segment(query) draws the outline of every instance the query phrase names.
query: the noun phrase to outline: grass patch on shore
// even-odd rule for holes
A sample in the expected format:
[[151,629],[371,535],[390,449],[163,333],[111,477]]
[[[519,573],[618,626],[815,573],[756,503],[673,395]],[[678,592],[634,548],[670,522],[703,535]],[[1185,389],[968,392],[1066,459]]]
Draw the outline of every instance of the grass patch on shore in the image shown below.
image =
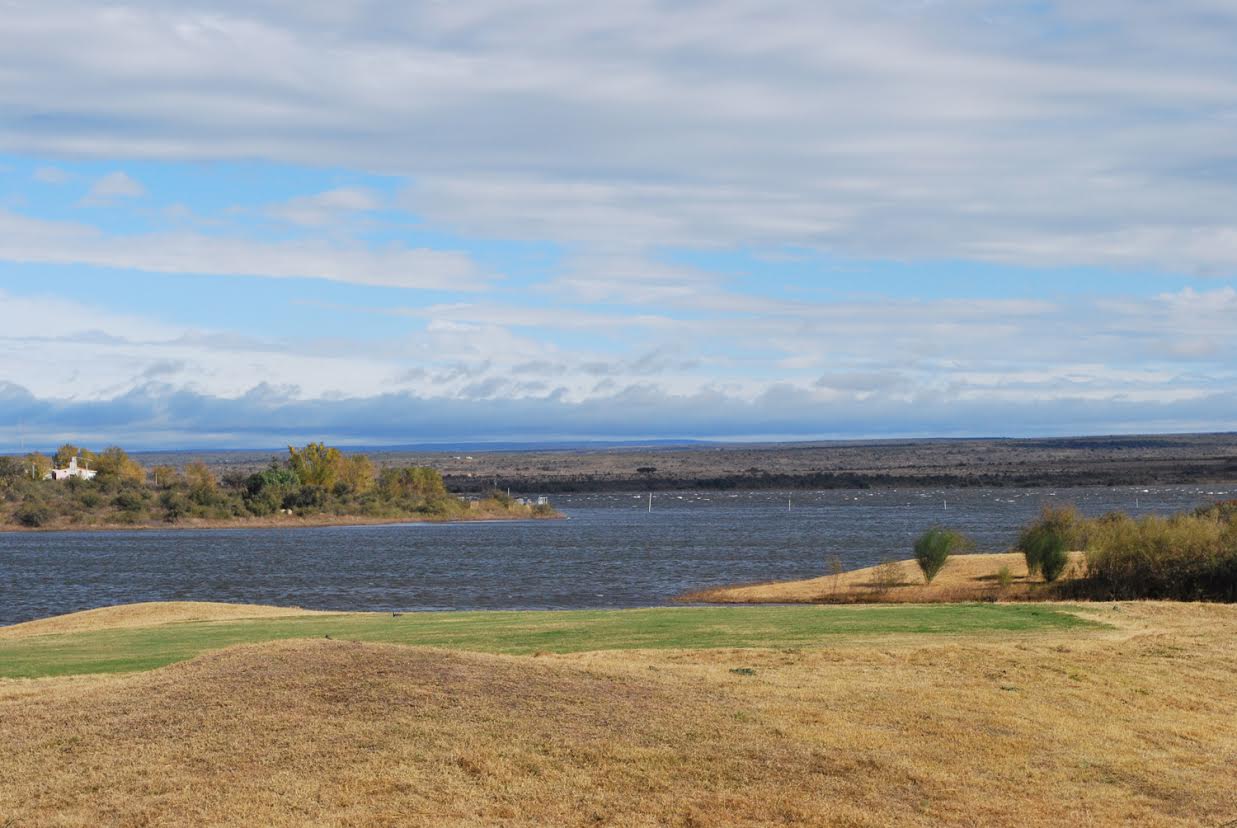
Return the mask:
[[505,654],[568,653],[599,650],[788,647],[824,645],[844,637],[1025,633],[1098,625],[1059,609],[1033,605],[958,604],[922,606],[822,607],[724,607],[552,612],[486,612],[318,614],[233,621],[173,623],[143,628],[107,629],[0,640],[0,678],[24,678],[142,671],[189,659],[203,652],[233,645],[302,638],[325,638],[434,647]]

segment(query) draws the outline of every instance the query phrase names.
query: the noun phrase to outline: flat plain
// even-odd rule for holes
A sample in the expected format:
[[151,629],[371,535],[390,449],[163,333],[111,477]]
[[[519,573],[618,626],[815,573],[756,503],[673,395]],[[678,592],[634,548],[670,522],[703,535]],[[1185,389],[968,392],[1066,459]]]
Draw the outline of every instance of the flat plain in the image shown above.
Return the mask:
[[1237,819],[1231,769],[1237,765],[1237,606],[1128,603],[1083,605],[958,605],[721,607],[573,613],[294,614],[230,607],[149,605],[6,628],[0,638],[0,663],[10,678],[0,679],[0,825],[201,824],[336,825],[457,824],[1206,825]]
[[[425,465],[439,469],[451,490],[479,492],[494,488],[523,492],[695,489],[803,489],[917,486],[1037,486],[1170,484],[1237,480],[1237,434],[1136,435],[1021,439],[907,439],[764,443],[704,443],[681,445],[581,446],[562,448],[500,446],[391,448],[363,449],[379,465]],[[287,451],[200,452],[148,452],[137,455],[146,465],[167,464],[178,466],[199,458],[219,471],[253,473]]]

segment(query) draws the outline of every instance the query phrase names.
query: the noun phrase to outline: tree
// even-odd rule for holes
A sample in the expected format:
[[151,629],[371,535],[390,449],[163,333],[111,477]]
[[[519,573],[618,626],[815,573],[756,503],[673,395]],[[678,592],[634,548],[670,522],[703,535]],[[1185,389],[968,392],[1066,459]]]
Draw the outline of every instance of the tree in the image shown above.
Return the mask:
[[261,515],[269,514],[283,507],[285,500],[294,498],[301,487],[300,479],[291,469],[283,468],[273,464],[270,468],[252,475],[246,480],[244,497],[246,506],[252,514]]
[[924,576],[927,583],[931,583],[943,567],[952,553],[966,548],[969,544],[965,536],[958,532],[938,527],[934,527],[923,533],[914,543],[914,556]]
[[67,443],[58,448],[53,458],[54,466],[58,468],[64,468],[68,466],[72,458],[76,457],[80,466],[87,468],[92,468],[97,456],[88,449],[84,449]]
[[156,465],[151,470],[154,485],[163,488],[168,488],[176,485],[180,480],[180,475],[175,467],[168,465]]
[[440,499],[447,495],[445,485],[438,471],[428,467],[408,467],[399,469],[389,468],[383,470],[379,478],[379,490],[384,497],[393,500],[403,499],[430,500]]
[[31,452],[25,456],[23,472],[36,480],[42,480],[52,469],[52,460],[39,452]]
[[339,479],[343,470],[344,460],[342,453],[335,447],[327,447],[322,443],[309,443],[301,451],[289,445],[289,466],[303,485],[312,485],[330,489]]
[[201,490],[211,492],[215,491],[219,484],[213,472],[204,462],[199,460],[190,463],[185,467],[184,476],[191,490]]
[[71,444],[66,443],[59,448],[55,453],[53,461],[56,468],[63,468],[67,467],[72,459],[80,455],[81,449]]
[[1065,508],[1045,508],[1038,520],[1024,529],[1019,537],[1018,548],[1024,554],[1029,574],[1041,573],[1047,582],[1055,581],[1064,571],[1069,562],[1069,548],[1080,540],[1080,520],[1076,510]]
[[190,496],[193,501],[201,505],[210,505],[215,499],[218,487],[218,482],[210,468],[203,462],[199,460],[187,465],[185,469],[185,477],[190,489]]
[[130,458],[124,450],[117,446],[110,446],[95,458],[96,470],[100,479],[105,480],[142,483],[145,479],[145,471],[142,466]]
[[340,482],[346,485],[348,490],[358,494],[366,492],[373,487],[375,476],[375,466],[366,455],[352,455],[344,459],[341,473]]

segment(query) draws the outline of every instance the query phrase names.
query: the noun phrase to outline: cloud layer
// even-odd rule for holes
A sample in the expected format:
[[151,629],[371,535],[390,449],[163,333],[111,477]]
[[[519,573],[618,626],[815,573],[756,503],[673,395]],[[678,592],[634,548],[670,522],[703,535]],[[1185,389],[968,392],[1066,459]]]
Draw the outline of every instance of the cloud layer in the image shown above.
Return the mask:
[[970,0],[937,3],[726,0],[670,7],[650,0],[601,6],[554,0],[448,3],[220,2],[44,3],[16,0],[0,35],[2,149],[106,158],[224,159],[261,158],[410,175],[409,203],[432,220],[489,236],[627,243],[638,250],[660,245],[800,245],[857,255],[978,259],[1011,263],[1108,265],[1230,275],[1237,264],[1236,58],[1237,10],[1216,1],[1015,4]]
[[363,442],[565,436],[584,437],[1043,433],[1231,428],[1237,357],[1237,10],[1222,0],[999,3],[994,0],[720,0],[704,3],[473,0],[465,2],[218,0],[99,2],[11,0],[0,36],[0,162],[0,239],[0,448],[18,433],[243,444],[318,434]]

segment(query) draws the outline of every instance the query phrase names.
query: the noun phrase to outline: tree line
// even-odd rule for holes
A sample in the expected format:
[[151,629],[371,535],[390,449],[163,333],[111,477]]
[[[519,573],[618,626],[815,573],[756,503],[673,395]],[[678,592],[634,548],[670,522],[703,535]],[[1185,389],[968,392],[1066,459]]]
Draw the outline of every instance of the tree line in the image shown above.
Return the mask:
[[[449,493],[437,469],[417,466],[378,468],[366,455],[346,453],[318,441],[299,447],[289,446],[286,458],[273,458],[268,467],[254,473],[230,472],[220,476],[200,460],[178,467],[167,465],[144,467],[118,445],[96,452],[66,443],[50,457],[35,451],[23,457],[0,457],[0,521],[32,528],[65,525],[172,523],[187,519],[221,520],[265,517],[278,514],[354,516],[368,518],[440,518],[511,515],[548,516],[552,509],[526,507],[497,492],[468,502]],[[51,468],[66,468],[75,457],[79,466],[96,472],[93,479],[44,480]]]

